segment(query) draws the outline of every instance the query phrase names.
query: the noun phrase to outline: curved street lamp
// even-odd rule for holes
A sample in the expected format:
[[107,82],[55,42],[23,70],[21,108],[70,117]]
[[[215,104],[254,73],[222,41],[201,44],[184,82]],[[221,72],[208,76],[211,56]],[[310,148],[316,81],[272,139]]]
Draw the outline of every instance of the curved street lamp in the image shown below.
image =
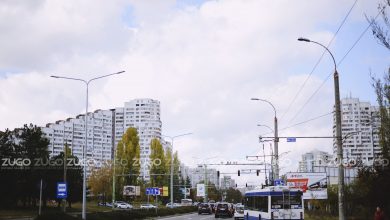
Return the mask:
[[174,156],[173,148],[174,144],[174,139],[180,137],[190,135],[193,133],[184,133],[186,134],[182,134],[174,136],[160,135],[163,137],[169,138],[171,141],[172,147],[171,156],[171,160],[170,181],[170,201],[171,199],[170,207],[173,208],[173,172],[174,168],[173,164]]
[[69,80],[80,81],[84,83],[86,87],[86,103],[85,124],[85,143],[83,151],[83,159],[84,163],[83,168],[83,187],[82,198],[83,196],[82,205],[82,220],[86,220],[86,164],[87,144],[87,136],[88,132],[87,128],[88,112],[88,98],[89,92],[88,94],[89,89],[89,85],[92,81],[103,78],[108,77],[113,75],[117,75],[125,72],[126,71],[121,71],[119,72],[113,73],[97,77],[87,80],[76,78],[61,76],[59,76],[53,75],[49,77],[60,79],[65,79]]
[[344,196],[344,169],[342,161],[343,161],[342,137],[341,124],[341,110],[340,103],[339,80],[339,75],[337,71],[337,67],[334,56],[328,48],[322,44],[318,42],[302,37],[297,39],[300,41],[307,42],[316,44],[322,47],[329,53],[332,58],[334,65],[334,79],[335,101],[336,123],[336,134],[337,154],[337,158],[339,162],[338,165],[338,187],[339,191],[338,195],[339,217],[340,220],[345,220]]
[[251,100],[256,101],[260,101],[268,103],[273,108],[274,112],[274,130],[273,128],[274,134],[274,148],[275,166],[273,175],[274,179],[275,180],[279,178],[279,174],[278,155],[278,126],[277,113],[276,109],[273,104],[269,101],[264,99],[256,98],[251,98]]

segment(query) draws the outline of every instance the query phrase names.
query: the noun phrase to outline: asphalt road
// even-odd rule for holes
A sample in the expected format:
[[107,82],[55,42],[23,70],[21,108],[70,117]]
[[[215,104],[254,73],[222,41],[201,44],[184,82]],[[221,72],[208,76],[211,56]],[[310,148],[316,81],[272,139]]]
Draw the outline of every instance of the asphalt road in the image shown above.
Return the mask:
[[[192,213],[194,214],[180,215],[181,216],[165,217],[158,218],[156,219],[167,220],[209,220],[213,219],[214,220],[215,218],[214,214],[210,215],[205,214],[199,215],[197,214],[199,213]],[[234,218],[217,218],[220,219],[228,219],[230,220]]]

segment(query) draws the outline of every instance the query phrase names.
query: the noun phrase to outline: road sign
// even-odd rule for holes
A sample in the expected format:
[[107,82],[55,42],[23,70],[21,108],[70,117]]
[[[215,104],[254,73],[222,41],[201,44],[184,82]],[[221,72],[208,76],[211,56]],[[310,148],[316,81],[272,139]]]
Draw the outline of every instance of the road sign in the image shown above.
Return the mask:
[[277,186],[281,186],[285,185],[284,180],[280,179],[276,179],[275,181],[274,179],[274,185]]
[[152,188],[146,188],[146,195],[160,195],[160,189],[156,187]]
[[287,137],[287,142],[296,142],[296,138],[294,137]]
[[63,182],[58,182],[57,185],[57,198],[60,199],[66,199],[67,197],[67,183]]

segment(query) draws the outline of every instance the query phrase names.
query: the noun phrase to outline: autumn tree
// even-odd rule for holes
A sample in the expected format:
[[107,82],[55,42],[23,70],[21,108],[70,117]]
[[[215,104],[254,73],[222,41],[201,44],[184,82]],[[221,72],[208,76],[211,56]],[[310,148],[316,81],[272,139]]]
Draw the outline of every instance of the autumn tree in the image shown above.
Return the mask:
[[135,128],[130,127],[126,131],[119,142],[116,148],[116,164],[115,168],[116,176],[116,196],[121,196],[121,193],[120,193],[125,185],[137,185],[140,172],[140,149],[138,133]]
[[91,192],[95,195],[97,195],[102,198],[103,202],[109,201],[112,195],[112,184],[113,170],[111,166],[107,164],[100,168],[94,168],[92,171],[88,181],[88,185],[90,186]]
[[165,157],[165,154],[164,149],[162,145],[158,139],[153,139],[151,142],[150,166],[151,181],[151,185],[157,187],[161,187],[167,184],[167,175],[169,170],[167,166],[167,161]]

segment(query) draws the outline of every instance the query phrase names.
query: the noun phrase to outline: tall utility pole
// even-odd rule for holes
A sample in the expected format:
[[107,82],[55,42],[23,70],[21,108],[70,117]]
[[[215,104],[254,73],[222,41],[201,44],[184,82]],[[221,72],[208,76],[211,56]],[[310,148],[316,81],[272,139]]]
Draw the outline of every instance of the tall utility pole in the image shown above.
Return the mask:
[[82,204],[82,220],[86,220],[86,164],[88,140],[88,128],[87,130],[88,124],[88,107],[89,89],[89,85],[92,81],[114,75],[120,74],[125,72],[126,71],[122,71],[114,73],[105,75],[104,75],[87,80],[76,78],[52,75],[51,77],[61,79],[65,79],[69,80],[80,81],[84,83],[86,87],[86,102],[85,123],[85,141],[83,149],[83,163],[84,161],[83,170],[83,177]]
[[205,174],[205,201],[203,202],[207,203],[208,201],[208,180],[207,176],[208,178],[207,170],[207,166],[208,165],[204,164]]
[[331,55],[334,65],[334,80],[335,102],[336,124],[336,139],[337,151],[338,173],[338,196],[339,216],[339,220],[345,220],[344,193],[344,175],[343,156],[342,141],[341,118],[340,92],[339,91],[339,75],[337,71],[337,65],[334,56],[328,48],[322,44],[315,41],[310,40],[306,38],[299,38],[298,41],[309,42],[316,44],[322,47]]
[[[67,145],[66,143],[64,146],[64,178],[63,176],[64,180],[64,183],[66,183],[67,179],[67,148],[68,150]],[[66,207],[67,201],[65,197],[63,200],[64,205],[63,208],[63,212],[66,212]]]
[[173,182],[174,166],[173,162],[174,158],[174,153],[173,149],[174,145],[174,139],[178,137],[189,135],[193,134],[191,133],[187,133],[183,134],[174,136],[161,135],[164,137],[168,137],[167,138],[171,139],[171,145],[172,143],[171,152],[171,164],[170,169],[171,167],[170,174],[170,205],[172,209],[173,207]]
[[276,109],[273,104],[269,101],[264,99],[254,98],[250,99],[256,101],[260,101],[268,103],[273,108],[274,112],[274,151],[275,164],[272,163],[274,168],[273,179],[275,180],[279,178],[279,171],[278,146],[279,139],[278,136],[278,122]]

